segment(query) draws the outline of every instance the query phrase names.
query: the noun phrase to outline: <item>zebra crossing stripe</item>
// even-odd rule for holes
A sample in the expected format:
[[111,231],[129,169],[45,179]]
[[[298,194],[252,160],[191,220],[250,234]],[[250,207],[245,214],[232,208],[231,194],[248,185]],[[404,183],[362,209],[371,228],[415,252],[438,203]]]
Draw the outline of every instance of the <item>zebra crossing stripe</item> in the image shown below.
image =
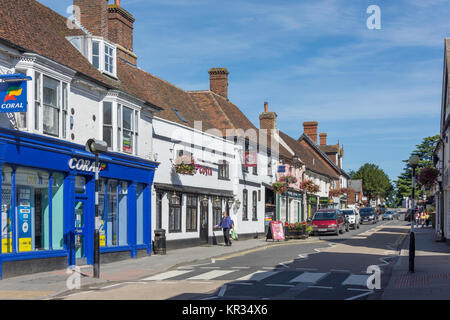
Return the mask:
[[316,283],[330,273],[316,273],[306,272],[298,276],[288,282],[308,283],[312,283],[314,284]]
[[143,279],[145,281],[159,281],[164,280],[178,276],[182,275],[189,272],[192,272],[192,270],[173,270],[175,271],[170,271],[160,274]]
[[353,274],[346,278],[346,279],[342,284],[343,286],[347,285],[351,285],[367,287],[367,280],[369,277],[369,275],[357,275]]
[[185,280],[209,280],[220,277],[233,272],[236,272],[236,270],[213,270],[215,271],[211,271],[195,276],[191,277]]

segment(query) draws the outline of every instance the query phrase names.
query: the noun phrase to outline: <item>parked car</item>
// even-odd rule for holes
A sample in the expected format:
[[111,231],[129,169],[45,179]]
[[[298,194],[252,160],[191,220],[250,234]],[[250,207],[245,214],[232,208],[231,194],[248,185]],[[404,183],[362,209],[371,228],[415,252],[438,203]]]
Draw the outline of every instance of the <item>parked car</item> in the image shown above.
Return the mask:
[[370,223],[374,224],[377,223],[378,219],[378,215],[375,210],[376,209],[369,207],[365,207],[367,208],[361,208],[359,212],[361,218],[360,222],[361,224],[366,223]]
[[314,215],[311,222],[312,228],[315,235],[323,233],[333,233],[337,235],[345,232],[346,228],[346,223],[344,217],[338,209],[319,209]]
[[355,209],[349,208],[347,208],[340,211],[344,214],[344,216],[348,218],[349,226],[353,228],[354,230],[360,227],[360,216],[357,210]]
[[386,211],[383,215],[382,219],[385,220],[394,220],[394,219],[398,220],[399,218],[398,213],[395,211]]

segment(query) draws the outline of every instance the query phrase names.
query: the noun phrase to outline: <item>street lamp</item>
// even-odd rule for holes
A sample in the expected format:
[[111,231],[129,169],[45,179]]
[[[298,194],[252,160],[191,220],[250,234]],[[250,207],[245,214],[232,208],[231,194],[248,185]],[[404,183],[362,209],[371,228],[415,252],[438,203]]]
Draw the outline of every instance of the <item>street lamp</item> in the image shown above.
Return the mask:
[[99,207],[99,199],[98,195],[99,185],[99,154],[107,152],[108,146],[106,142],[104,141],[93,139],[89,139],[86,144],[86,151],[90,152],[95,154],[95,220],[94,241],[93,274],[95,278],[99,278],[100,266],[100,241],[99,230],[100,226]]
[[414,204],[415,196],[415,170],[419,163],[420,159],[417,155],[413,155],[410,157],[408,162],[412,169],[412,202],[411,225],[410,235],[409,256],[409,272],[414,272],[415,247],[414,221],[415,209],[415,202]]

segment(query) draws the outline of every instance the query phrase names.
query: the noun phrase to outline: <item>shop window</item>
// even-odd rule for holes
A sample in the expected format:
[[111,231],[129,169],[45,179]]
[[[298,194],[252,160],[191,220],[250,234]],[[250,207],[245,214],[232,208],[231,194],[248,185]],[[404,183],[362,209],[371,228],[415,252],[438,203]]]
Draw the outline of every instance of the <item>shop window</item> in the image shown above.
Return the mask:
[[187,196],[186,205],[186,231],[197,231],[197,222],[198,202],[198,198],[195,196]]
[[99,215],[101,218],[101,226],[99,230],[100,247],[102,247],[106,246],[106,230],[105,221],[107,221],[106,200],[106,182],[103,178],[99,180],[99,185],[98,194],[99,200],[98,205]]
[[118,219],[118,230],[119,232],[118,237],[120,246],[128,245],[127,229],[128,207],[128,182],[120,182],[119,188]]
[[49,205],[49,175],[47,172],[20,168],[16,170],[15,180],[16,184],[16,200],[17,224],[18,252],[24,252],[38,250],[49,250],[50,229],[49,216],[50,218]]
[[117,212],[118,210],[117,206],[118,192],[118,182],[114,180],[109,180],[107,190],[107,227],[107,246],[118,246],[118,216]]
[[257,191],[253,191],[252,194],[252,219],[253,221],[257,221]]
[[12,253],[12,239],[13,235],[12,230],[12,201],[11,194],[12,190],[11,186],[12,176],[12,168],[3,165],[2,170],[1,201],[2,199],[1,206],[1,253]]
[[144,244],[144,190],[145,186],[142,184],[137,184],[137,237],[137,244]]
[[53,178],[52,191],[52,249],[56,250],[63,249],[64,245],[63,223],[64,201],[64,175],[59,173],[54,173],[52,177]]
[[243,202],[242,206],[243,214],[243,220],[248,220],[248,190],[244,189],[243,192]]
[[214,230],[218,230],[221,228],[216,228],[215,226],[219,224],[221,220],[222,216],[222,200],[218,198],[215,198],[213,201],[213,222]]
[[169,195],[169,232],[181,232],[181,196],[175,193]]

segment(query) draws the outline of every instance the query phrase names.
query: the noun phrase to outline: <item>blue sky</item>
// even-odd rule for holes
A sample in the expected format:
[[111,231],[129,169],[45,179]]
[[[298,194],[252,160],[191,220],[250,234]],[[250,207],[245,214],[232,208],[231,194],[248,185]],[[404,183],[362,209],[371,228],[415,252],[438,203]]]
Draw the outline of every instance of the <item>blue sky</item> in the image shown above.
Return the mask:
[[[377,164],[394,180],[403,170],[403,161],[423,138],[439,132],[440,103],[442,86],[444,39],[450,32],[450,7],[447,0],[310,0],[306,1],[270,0],[122,0],[121,5],[136,17],[134,45],[139,67],[186,90],[209,89],[209,67],[226,67],[229,71],[229,97],[255,125],[259,126],[259,115],[263,110],[264,101],[268,101],[270,110],[278,113],[278,128],[295,138],[301,135],[304,121],[319,121],[319,132],[328,132],[328,144],[335,144],[339,141],[345,148],[344,170],[356,170],[366,162]],[[378,5],[381,10],[381,30],[369,30],[365,23],[370,16],[366,11],[370,5]],[[44,4],[66,16],[71,0],[39,0]]]

